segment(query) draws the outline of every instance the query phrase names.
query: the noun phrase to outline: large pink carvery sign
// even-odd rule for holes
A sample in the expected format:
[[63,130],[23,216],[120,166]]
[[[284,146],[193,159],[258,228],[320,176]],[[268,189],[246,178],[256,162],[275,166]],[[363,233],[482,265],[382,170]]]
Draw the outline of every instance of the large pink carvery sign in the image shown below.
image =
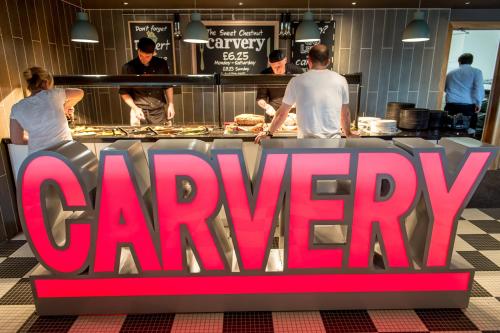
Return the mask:
[[[216,140],[212,143],[174,139],[157,141],[148,151],[147,159],[139,141],[118,141],[101,152],[99,160],[82,144],[70,142],[30,156],[21,167],[18,183],[18,199],[23,228],[32,249],[42,266],[31,278],[38,312],[42,314],[119,313],[185,311],[278,310],[360,308],[463,307],[467,305],[473,278],[473,270],[452,261],[452,251],[458,218],[497,152],[497,148],[462,139],[445,139],[437,146],[420,139],[401,139],[391,142],[374,139],[347,140],[267,140],[260,149],[253,176],[249,176],[239,140]],[[318,227],[337,226],[330,234],[343,240],[337,243],[317,241]],[[122,248],[127,248],[134,270],[124,270]],[[272,250],[281,263],[280,268],[268,269]]]

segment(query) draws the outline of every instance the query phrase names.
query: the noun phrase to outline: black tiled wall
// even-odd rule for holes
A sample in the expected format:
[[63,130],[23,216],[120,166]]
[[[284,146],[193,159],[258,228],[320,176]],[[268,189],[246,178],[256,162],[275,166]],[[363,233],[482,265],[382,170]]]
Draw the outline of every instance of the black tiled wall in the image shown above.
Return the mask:
[[[361,115],[384,117],[385,107],[388,101],[403,101],[414,102],[420,107],[436,108],[440,105],[439,97],[439,82],[444,53],[444,47],[450,14],[448,9],[434,9],[426,10],[426,17],[431,30],[431,40],[425,43],[403,44],[401,38],[404,28],[413,15],[414,9],[362,9],[358,10],[347,9],[333,10],[314,10],[316,20],[329,20],[333,18],[336,22],[334,61],[334,70],[343,73],[363,72],[363,86],[361,100]],[[128,21],[153,20],[173,21],[173,11],[166,10],[90,10],[91,20],[98,28],[102,42],[93,48],[91,67],[93,73],[112,74],[119,73],[121,65],[131,59],[132,55],[129,42]],[[176,89],[175,101],[177,113],[176,122],[185,124],[215,121],[212,117],[211,101],[215,92],[211,89],[194,89],[184,87]],[[120,100],[115,90],[99,89],[100,111],[84,117],[92,122],[105,123],[121,121],[128,122],[128,109]],[[255,90],[252,86],[241,89],[227,89],[223,97],[223,121],[231,121],[234,114],[246,112],[263,112],[255,103]],[[202,11],[202,20],[280,20],[280,10],[252,10],[224,10]],[[181,41],[174,41],[177,74],[193,74],[191,46]],[[189,17],[187,12],[181,12],[181,30],[189,23]],[[290,55],[290,41],[280,41],[279,47]],[[354,86],[351,92],[351,110],[356,108],[356,90]],[[292,9],[292,20],[298,20],[302,14],[302,10]],[[203,108],[200,101],[204,101]]]
[[[87,73],[91,70],[89,56],[91,49],[70,43],[69,30],[77,9],[58,0],[0,0],[0,138],[8,137],[9,116],[12,105],[23,97],[22,80],[22,72],[27,68],[35,65],[44,67],[54,74],[70,73]],[[0,240],[15,235],[18,229],[18,222],[14,187],[10,173],[10,165],[5,144],[0,144]],[[79,108],[83,111],[89,107],[89,103],[83,103]],[[89,95],[88,102],[93,99]]]
[[[436,108],[439,104],[439,81],[444,52],[444,45],[450,14],[448,9],[430,9],[425,12],[431,31],[431,39],[428,43],[402,44],[401,38],[404,27],[413,15],[413,9],[337,9],[333,10],[315,10],[316,20],[336,20],[336,36],[334,56],[334,70],[343,73],[363,72],[363,87],[361,99],[361,114],[383,117],[387,101],[411,101],[422,107]],[[100,44],[83,46],[69,42],[69,35],[76,8],[57,0],[0,0],[0,25],[2,37],[0,51],[0,83],[1,89],[0,122],[4,128],[0,134],[6,137],[9,107],[22,96],[11,92],[20,86],[22,68],[35,64],[42,65],[54,73],[81,74],[119,74],[121,65],[133,57],[129,44],[128,21],[139,20],[173,20],[173,10],[89,10],[90,18],[100,34]],[[77,121],[86,124],[125,124],[129,122],[128,107],[122,103],[115,89],[86,89],[85,101],[77,106]],[[175,101],[177,114],[175,121],[182,124],[207,122],[215,125],[214,108],[216,104],[214,91],[211,87],[193,89],[189,87],[176,88]],[[225,104],[223,120],[232,120],[232,115],[245,112],[263,112],[255,103],[255,91],[252,86],[242,90],[227,89],[222,99]],[[249,10],[215,10],[202,12],[202,20],[279,20],[281,10]],[[181,41],[174,41],[177,73],[182,74],[193,74],[191,46]],[[189,12],[181,12],[181,29],[189,23]],[[279,47],[290,54],[290,41],[280,41]],[[302,16],[302,10],[292,9],[292,19],[297,20]],[[356,109],[356,90],[351,91],[351,108]]]

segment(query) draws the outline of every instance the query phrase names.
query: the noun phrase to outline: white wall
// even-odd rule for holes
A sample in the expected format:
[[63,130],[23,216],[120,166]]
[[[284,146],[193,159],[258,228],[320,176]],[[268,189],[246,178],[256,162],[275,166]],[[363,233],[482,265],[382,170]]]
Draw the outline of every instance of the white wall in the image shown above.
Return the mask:
[[498,48],[500,41],[500,30],[467,30],[468,34],[455,30],[453,33],[447,72],[459,67],[458,66],[458,57],[464,53],[470,53],[474,55],[474,61],[472,66],[473,66],[482,70],[484,80],[490,80],[493,78]]

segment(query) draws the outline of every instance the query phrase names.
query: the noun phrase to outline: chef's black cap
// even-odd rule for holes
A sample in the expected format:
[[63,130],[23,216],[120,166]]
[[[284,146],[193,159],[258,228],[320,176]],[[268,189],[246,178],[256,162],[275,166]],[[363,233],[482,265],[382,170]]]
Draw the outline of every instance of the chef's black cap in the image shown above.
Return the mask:
[[285,54],[280,50],[278,49],[270,52],[269,57],[269,62],[272,63],[280,61],[284,59],[285,58]]
[[151,54],[155,52],[155,49],[156,45],[154,41],[149,38],[145,37],[143,37],[139,39],[138,45],[138,49],[145,53]]

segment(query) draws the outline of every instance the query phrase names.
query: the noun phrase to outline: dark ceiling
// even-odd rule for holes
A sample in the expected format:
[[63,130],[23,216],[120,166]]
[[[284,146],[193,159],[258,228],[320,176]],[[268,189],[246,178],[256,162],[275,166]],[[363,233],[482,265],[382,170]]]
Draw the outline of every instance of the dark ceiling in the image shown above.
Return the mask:
[[[83,7],[88,9],[113,8],[152,8],[185,9],[194,7],[194,0],[91,0],[82,0]],[[303,8],[307,6],[307,0],[276,0],[272,1],[266,0],[197,0],[197,8]],[[418,0],[310,0],[310,8],[413,8],[418,7]],[[422,8],[458,8],[462,9],[471,8],[500,8],[500,0],[422,0]],[[66,2],[79,3],[79,0],[68,0]],[[129,5],[124,5],[125,1]],[[351,4],[356,1],[356,5]]]

